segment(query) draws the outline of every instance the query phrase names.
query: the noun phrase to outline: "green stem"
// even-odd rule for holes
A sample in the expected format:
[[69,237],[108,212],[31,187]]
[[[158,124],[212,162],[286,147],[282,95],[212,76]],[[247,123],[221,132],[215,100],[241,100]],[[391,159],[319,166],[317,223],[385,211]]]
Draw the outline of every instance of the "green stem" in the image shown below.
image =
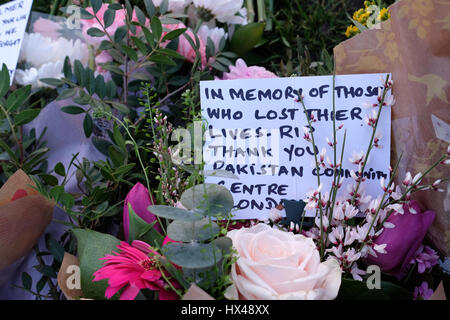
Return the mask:
[[384,88],[381,99],[379,103],[379,107],[375,124],[373,127],[373,129],[371,137],[370,142],[367,149],[364,160],[363,165],[359,173],[360,177],[355,190],[354,193],[352,200],[352,204],[355,205],[355,202],[358,191],[361,183],[363,179],[364,171],[365,168],[367,163],[370,152],[372,150],[373,146],[373,142],[376,132],[380,116],[384,102],[385,97],[387,92],[389,89],[387,85],[389,79],[389,75],[387,75],[385,82]]

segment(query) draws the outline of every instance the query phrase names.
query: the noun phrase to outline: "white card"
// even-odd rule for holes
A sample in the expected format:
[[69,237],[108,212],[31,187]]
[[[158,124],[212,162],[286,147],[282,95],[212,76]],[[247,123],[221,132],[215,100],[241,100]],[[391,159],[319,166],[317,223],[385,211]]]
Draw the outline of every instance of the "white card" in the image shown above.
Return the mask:
[[21,47],[27,24],[29,18],[33,0],[15,0],[17,1],[12,1],[0,6],[0,68],[4,63],[8,68],[11,80],[11,85],[14,78],[14,75],[19,57]]
[[[203,149],[203,158],[206,164],[204,170],[224,169],[238,176],[240,180],[215,177],[207,177],[206,182],[226,185],[233,195],[235,207],[235,219],[263,219],[268,218],[270,210],[284,199],[291,200],[305,199],[307,191],[317,188],[318,182],[314,162],[314,153],[311,143],[303,139],[304,134],[303,127],[307,126],[307,121],[301,104],[296,101],[298,89],[302,89],[306,109],[316,111],[318,120],[313,125],[316,144],[319,154],[324,147],[328,158],[333,162],[334,154],[326,139],[333,140],[333,122],[331,116],[333,108],[333,76],[283,78],[201,81],[201,95],[202,115],[207,129],[205,136],[206,142]],[[348,161],[353,152],[366,152],[373,129],[365,123],[364,118],[378,108],[364,108],[364,103],[377,103],[378,92],[382,92],[383,84],[381,78],[385,79],[387,74],[336,75],[335,91],[336,107],[336,126],[343,124],[343,129],[337,132],[338,148],[338,158],[340,157],[344,132],[347,129],[347,138],[343,159],[343,185],[338,196],[346,191],[346,184],[355,182],[350,176],[350,170],[358,171],[358,166]],[[367,194],[374,196],[381,195],[380,178],[389,179],[391,111],[389,106],[382,109],[377,131],[383,135],[380,144],[383,148],[374,148],[364,171],[368,175],[365,184]],[[321,170],[322,193],[329,190],[332,182],[333,170],[328,167]]]

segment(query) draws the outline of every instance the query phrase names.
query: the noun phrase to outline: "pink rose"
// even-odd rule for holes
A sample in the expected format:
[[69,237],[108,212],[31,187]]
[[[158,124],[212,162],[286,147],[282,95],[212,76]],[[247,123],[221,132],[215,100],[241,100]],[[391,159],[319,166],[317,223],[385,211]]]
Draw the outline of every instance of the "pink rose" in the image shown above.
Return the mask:
[[237,262],[232,266],[231,275],[233,285],[228,288],[225,295],[229,299],[262,300],[324,300],[336,298],[341,284],[341,270],[337,260],[331,259],[321,263],[319,253],[312,239],[299,235],[273,228],[265,224],[258,224],[250,228],[242,228],[238,230],[233,230],[228,233],[239,256]]
[[[157,220],[156,216],[147,210],[149,206],[154,204],[154,201],[150,199],[148,191],[146,187],[140,183],[137,183],[129,192],[126,197],[124,205],[123,218],[123,223],[125,238],[128,242],[130,222],[128,204],[130,204],[134,212],[141,218],[148,223],[152,223]],[[163,233],[160,226],[157,222],[154,227],[158,232]]]
[[273,73],[269,71],[262,67],[256,66],[252,66],[248,67],[243,59],[240,58],[235,61],[235,66],[229,65],[230,72],[223,73],[222,81],[223,80],[245,79],[268,78],[276,78],[277,76]]
[[[396,226],[393,228],[386,228],[374,241],[375,244],[386,244],[386,254],[378,254],[377,258],[370,256],[366,259],[368,264],[375,264],[379,266],[383,272],[394,275],[400,278],[404,276],[410,263],[421,244],[425,236],[428,229],[432,223],[435,217],[435,213],[431,211],[422,212],[416,201],[410,201],[409,206],[404,204],[404,214],[393,214],[386,220]],[[412,207],[417,213],[412,214],[408,207]]]
[[33,25],[33,31],[40,34],[45,37],[51,38],[52,40],[56,40],[61,37],[61,35],[59,31],[61,28],[59,24],[51,20],[42,18],[38,18]]

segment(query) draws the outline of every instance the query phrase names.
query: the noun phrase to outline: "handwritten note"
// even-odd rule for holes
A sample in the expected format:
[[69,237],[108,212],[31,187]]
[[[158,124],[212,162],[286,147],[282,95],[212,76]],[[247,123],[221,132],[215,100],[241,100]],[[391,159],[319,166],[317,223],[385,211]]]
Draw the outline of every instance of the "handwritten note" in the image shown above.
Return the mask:
[[33,0],[15,0],[17,1],[12,1],[0,6],[0,67],[5,63],[8,68],[12,82],[20,52],[21,47],[32,5]]
[[[377,97],[382,91],[382,78],[386,79],[386,74],[365,74],[363,75],[343,75],[335,77],[335,115],[333,111],[333,77],[329,76],[215,81],[202,81],[200,85],[202,112],[206,128],[203,156],[205,163],[205,170],[226,170],[238,176],[240,180],[215,177],[208,177],[207,182],[225,185],[232,192],[235,203],[235,219],[264,219],[268,217],[270,210],[279,204],[282,199],[293,200],[305,199],[307,191],[317,188],[317,175],[319,174],[323,187],[323,192],[330,188],[335,170],[329,165],[334,162],[334,153],[327,141],[333,142],[333,118],[336,117],[336,127],[343,126],[337,133],[338,147],[338,163],[340,159],[344,130],[347,130],[347,139],[340,174],[342,178],[341,196],[347,191],[347,184],[355,182],[351,177],[351,170],[357,171],[359,167],[348,159],[358,156],[352,152],[361,153],[366,152],[373,129],[366,123],[365,118],[378,108],[364,108],[365,103],[377,104]],[[366,193],[374,196],[381,194],[380,179],[389,177],[390,152],[390,134],[391,118],[390,107],[384,107],[381,113],[377,132],[378,148],[374,148],[364,171]],[[311,143],[304,139],[304,129],[308,124],[302,105],[297,100],[300,94],[304,96],[304,101],[308,114],[313,114],[318,121],[312,124],[318,156],[325,149],[324,165],[318,173],[314,164],[314,151]]]

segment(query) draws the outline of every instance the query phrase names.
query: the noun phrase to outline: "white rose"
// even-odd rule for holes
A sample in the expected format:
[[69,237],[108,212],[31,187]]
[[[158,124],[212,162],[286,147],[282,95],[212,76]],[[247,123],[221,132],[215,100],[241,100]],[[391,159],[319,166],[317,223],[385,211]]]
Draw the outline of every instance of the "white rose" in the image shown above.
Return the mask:
[[332,259],[320,263],[320,255],[312,239],[302,236],[272,228],[265,224],[258,224],[252,227],[229,231],[228,236],[233,240],[233,245],[239,255],[237,262],[232,266],[231,275],[233,285],[228,288],[225,297],[229,299],[268,300],[326,300],[336,298],[341,284],[341,270],[337,261]]

